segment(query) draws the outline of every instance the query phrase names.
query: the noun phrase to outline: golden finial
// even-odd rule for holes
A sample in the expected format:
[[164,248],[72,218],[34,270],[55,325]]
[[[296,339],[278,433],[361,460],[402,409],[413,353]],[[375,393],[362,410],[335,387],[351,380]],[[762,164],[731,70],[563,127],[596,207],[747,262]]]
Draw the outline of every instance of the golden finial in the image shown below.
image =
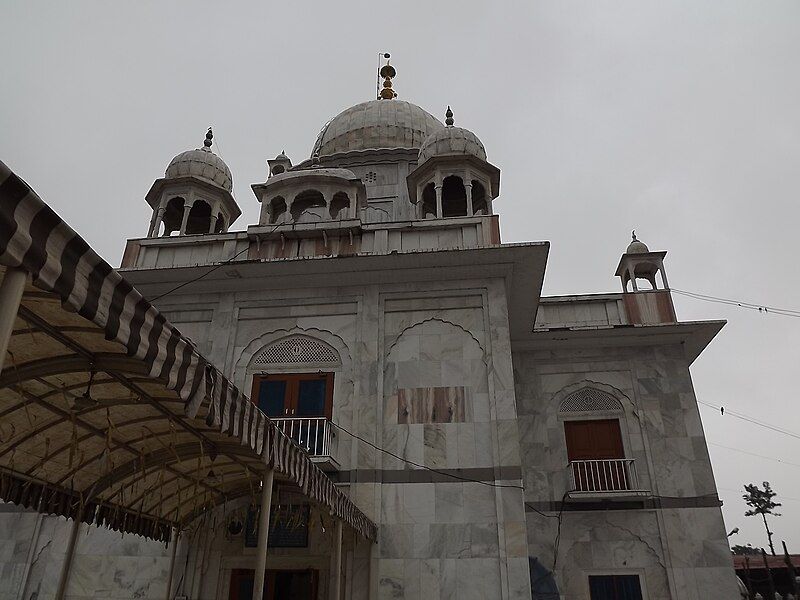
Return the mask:
[[389,54],[387,53],[383,55],[387,60],[385,65],[380,69],[379,73],[380,77],[384,78],[383,85],[383,89],[380,90],[379,97],[381,99],[393,99],[397,97],[396,93],[392,88],[392,79],[396,74],[396,69],[389,64]]

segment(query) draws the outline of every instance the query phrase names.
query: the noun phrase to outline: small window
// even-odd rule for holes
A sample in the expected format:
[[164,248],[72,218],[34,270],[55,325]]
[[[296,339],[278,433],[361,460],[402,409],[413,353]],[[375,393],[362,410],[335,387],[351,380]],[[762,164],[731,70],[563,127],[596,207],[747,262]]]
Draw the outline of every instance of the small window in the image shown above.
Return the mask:
[[313,373],[309,374],[279,374],[254,377],[253,393],[252,397],[259,407],[267,416],[275,418],[286,417],[331,417],[332,409],[333,373]]
[[598,575],[589,577],[590,600],[643,600],[640,582],[638,575]]

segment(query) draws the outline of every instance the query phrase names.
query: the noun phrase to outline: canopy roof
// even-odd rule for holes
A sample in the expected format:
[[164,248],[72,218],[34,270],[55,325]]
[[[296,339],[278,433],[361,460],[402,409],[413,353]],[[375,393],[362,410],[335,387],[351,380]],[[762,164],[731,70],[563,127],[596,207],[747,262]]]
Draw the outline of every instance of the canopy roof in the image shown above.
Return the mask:
[[167,542],[172,527],[183,527],[205,510],[241,496],[256,495],[265,469],[273,465],[278,478],[291,483],[368,539],[376,540],[376,527],[309,458],[183,336],[134,287],[104,261],[22,181],[0,161],[0,274],[4,279],[7,268],[21,268],[31,274],[15,322],[0,380],[0,499],[27,507]]

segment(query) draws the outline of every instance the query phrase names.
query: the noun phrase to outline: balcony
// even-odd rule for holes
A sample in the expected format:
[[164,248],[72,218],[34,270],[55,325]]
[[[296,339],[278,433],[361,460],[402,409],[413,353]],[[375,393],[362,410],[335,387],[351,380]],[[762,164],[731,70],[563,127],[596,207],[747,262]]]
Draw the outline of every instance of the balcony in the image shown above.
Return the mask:
[[339,469],[339,463],[331,456],[331,446],[332,440],[335,436],[330,420],[326,417],[287,417],[285,418],[272,418],[273,423],[308,453],[312,460],[324,471],[335,471]]
[[577,460],[569,462],[569,467],[571,475],[571,487],[568,496],[573,499],[593,500],[604,499],[627,499],[643,497],[649,495],[648,491],[643,489],[639,486],[634,459],[596,459],[592,460]]

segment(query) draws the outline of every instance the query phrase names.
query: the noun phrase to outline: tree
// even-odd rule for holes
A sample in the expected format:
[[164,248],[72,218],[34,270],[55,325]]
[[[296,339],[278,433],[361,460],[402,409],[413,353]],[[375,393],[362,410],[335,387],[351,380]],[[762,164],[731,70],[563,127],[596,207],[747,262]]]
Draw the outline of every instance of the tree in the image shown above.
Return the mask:
[[749,544],[745,545],[735,545],[731,547],[731,550],[734,555],[747,555],[752,556],[759,555],[760,553],[759,549],[755,548],[752,545]]
[[766,515],[779,516],[781,515],[773,510],[783,504],[772,501],[776,494],[771,488],[769,482],[763,481],[763,491],[757,484],[748,484],[744,486],[745,492],[742,497],[750,508],[745,512],[745,516],[750,516],[761,515],[764,523],[768,538],[769,545],[772,555],[776,555],[772,539],[773,534],[770,530],[767,523]]

